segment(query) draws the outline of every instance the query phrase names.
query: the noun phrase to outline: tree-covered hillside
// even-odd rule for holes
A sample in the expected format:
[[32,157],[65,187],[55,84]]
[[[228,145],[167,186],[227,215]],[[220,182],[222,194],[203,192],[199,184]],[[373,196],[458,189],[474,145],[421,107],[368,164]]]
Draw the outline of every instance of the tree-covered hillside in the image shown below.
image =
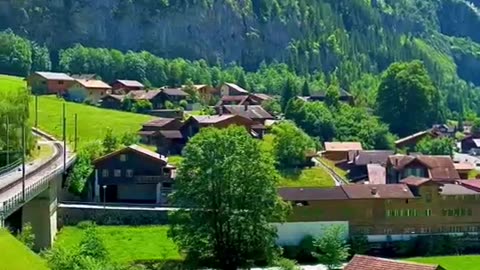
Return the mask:
[[478,29],[480,25],[480,1],[450,0],[235,0],[113,0],[105,1],[87,0],[29,1],[5,0],[0,3],[0,29],[10,28],[16,33],[48,47],[53,54],[53,63],[59,63],[57,52],[78,43],[90,47],[99,47],[138,51],[145,50],[158,56],[168,58],[205,59],[207,64],[223,66],[233,61],[250,71],[256,71],[262,63],[285,62],[296,75],[326,76],[327,80],[332,74],[336,75],[342,87],[367,99],[371,85],[363,82],[372,73],[379,84],[377,75],[395,61],[418,59],[423,60],[430,74],[443,94],[443,101],[451,110],[461,114],[467,109],[480,112],[478,91],[474,85],[480,85],[480,78],[476,72],[480,67],[480,35]]

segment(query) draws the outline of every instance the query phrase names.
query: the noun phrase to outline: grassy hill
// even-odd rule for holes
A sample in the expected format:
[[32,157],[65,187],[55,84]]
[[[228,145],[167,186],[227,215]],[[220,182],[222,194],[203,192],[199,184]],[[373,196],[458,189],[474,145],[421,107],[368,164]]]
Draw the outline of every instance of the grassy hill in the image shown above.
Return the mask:
[[6,231],[0,229],[0,270],[33,270],[31,269],[40,270],[48,270],[44,261]]
[[[135,132],[140,129],[141,125],[154,118],[150,116],[93,107],[88,105],[66,102],[67,124],[67,137],[69,142],[74,142],[74,120],[75,114],[78,114],[78,127],[79,145],[86,142],[97,139],[102,139],[107,129],[111,128],[115,134],[121,135],[126,132]],[[58,138],[62,138],[62,108],[63,100],[59,99],[54,96],[40,96],[38,99],[38,124],[39,128],[53,135]],[[0,91],[14,90],[25,86],[25,81],[19,77],[0,75]],[[34,126],[35,118],[35,103],[33,98],[30,104],[30,123]]]
[[462,256],[449,256],[427,257],[419,257],[407,259],[410,261],[422,263],[433,264],[438,264],[446,269],[451,270],[470,270],[479,269],[480,259],[480,255],[466,255]]

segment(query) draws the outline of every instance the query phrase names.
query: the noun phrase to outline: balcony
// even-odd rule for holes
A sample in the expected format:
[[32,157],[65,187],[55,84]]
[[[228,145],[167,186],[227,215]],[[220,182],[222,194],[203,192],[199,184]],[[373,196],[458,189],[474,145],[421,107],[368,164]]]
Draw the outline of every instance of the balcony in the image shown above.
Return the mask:
[[166,181],[168,181],[171,179],[169,174],[164,174],[166,175],[156,176],[134,176],[133,179],[135,184],[154,184]]

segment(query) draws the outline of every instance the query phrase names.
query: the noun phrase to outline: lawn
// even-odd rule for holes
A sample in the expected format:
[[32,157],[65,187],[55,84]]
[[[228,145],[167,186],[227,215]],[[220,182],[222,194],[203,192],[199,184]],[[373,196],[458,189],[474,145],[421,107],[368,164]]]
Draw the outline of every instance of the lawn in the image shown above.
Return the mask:
[[341,177],[344,179],[347,179],[348,172],[336,166],[334,162],[328,159],[322,157],[321,160],[323,163],[324,164],[335,172]]
[[319,167],[314,167],[312,168],[306,168],[302,170],[293,170],[285,171],[281,172],[281,179],[278,185],[280,187],[331,187],[336,186],[332,178],[323,168]]
[[[140,260],[174,260],[183,259],[179,253],[175,244],[167,235],[168,226],[141,226],[137,227],[123,226],[98,226],[97,230],[100,237],[104,243],[112,261],[120,263],[128,263]],[[75,248],[80,242],[84,234],[84,230],[77,227],[64,227],[57,236],[55,246],[60,246],[68,249]]]
[[407,260],[409,261],[431,264],[438,264],[448,270],[473,270],[480,269],[480,255],[466,255],[464,256],[453,256],[431,257],[421,257],[411,258]]
[[33,269],[38,270],[47,270],[46,263],[40,257],[35,254],[5,230],[0,229],[0,270],[29,270]]
[[[111,128],[115,134],[120,136],[126,132],[136,132],[141,128],[142,124],[154,118],[150,116],[125,112],[120,111],[103,109],[87,105],[69,102],[66,102],[67,134],[67,138],[68,142],[73,143],[74,139],[74,115],[78,113],[78,130],[79,146],[89,141],[103,138],[108,128]],[[40,129],[58,138],[62,138],[62,107],[63,101],[53,96],[40,96],[38,99],[38,125]],[[35,122],[35,107],[33,99],[30,106],[30,120],[32,124]]]
[[14,90],[17,89],[22,88],[26,86],[25,81],[24,82],[23,78],[19,77],[4,75],[0,75],[0,91]]

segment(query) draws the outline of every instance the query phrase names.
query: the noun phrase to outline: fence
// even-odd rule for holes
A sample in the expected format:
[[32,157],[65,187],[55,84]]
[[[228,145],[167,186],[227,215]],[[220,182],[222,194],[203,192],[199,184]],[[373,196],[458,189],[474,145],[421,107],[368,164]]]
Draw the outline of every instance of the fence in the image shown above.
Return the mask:
[[1,168],[0,169],[0,176],[4,174],[9,172],[18,166],[21,165],[22,161],[21,159],[18,159],[12,163],[9,164]]

